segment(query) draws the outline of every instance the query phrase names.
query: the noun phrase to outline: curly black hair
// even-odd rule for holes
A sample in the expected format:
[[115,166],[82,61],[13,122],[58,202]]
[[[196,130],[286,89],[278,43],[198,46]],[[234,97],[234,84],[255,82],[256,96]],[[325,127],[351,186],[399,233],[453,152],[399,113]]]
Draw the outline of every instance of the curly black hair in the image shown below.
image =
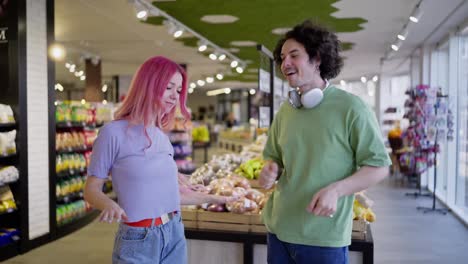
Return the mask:
[[343,59],[340,55],[341,47],[340,42],[334,33],[324,27],[310,21],[311,20],[307,20],[296,26],[291,30],[287,32],[283,38],[279,40],[273,53],[275,62],[279,65],[282,63],[281,54],[282,47],[288,39],[293,39],[303,45],[308,54],[311,62],[317,55],[320,59],[321,63],[319,67],[321,77],[324,79],[332,79],[339,74],[343,65]]

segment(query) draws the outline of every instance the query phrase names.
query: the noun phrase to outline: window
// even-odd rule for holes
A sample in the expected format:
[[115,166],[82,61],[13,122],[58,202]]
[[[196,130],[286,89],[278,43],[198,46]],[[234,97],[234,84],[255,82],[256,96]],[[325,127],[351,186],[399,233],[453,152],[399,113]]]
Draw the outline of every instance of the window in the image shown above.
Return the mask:
[[458,74],[459,78],[458,87],[458,131],[454,131],[459,135],[453,135],[458,137],[457,144],[458,153],[457,157],[458,161],[456,188],[456,197],[455,204],[464,211],[465,215],[468,215],[468,34],[460,37],[458,56],[459,58],[459,70]]

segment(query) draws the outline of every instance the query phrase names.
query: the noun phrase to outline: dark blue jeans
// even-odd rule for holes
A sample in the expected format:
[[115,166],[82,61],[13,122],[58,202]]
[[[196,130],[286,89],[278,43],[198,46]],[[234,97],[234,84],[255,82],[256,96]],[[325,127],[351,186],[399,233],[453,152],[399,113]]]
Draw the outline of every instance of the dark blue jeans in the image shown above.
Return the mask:
[[348,264],[348,247],[324,247],[295,244],[280,241],[275,234],[268,233],[268,257],[267,255],[268,264],[344,264]]

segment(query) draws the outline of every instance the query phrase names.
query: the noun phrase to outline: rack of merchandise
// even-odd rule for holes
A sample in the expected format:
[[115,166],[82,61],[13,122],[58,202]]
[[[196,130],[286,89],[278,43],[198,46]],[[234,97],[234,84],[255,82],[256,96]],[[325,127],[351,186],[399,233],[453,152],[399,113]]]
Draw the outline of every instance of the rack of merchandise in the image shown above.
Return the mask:
[[[55,211],[52,219],[56,219],[52,230],[56,230],[55,235],[59,237],[63,236],[85,225],[94,219],[98,215],[97,211],[92,209],[89,204],[84,201],[83,194],[83,190],[86,179],[87,168],[89,163],[93,143],[97,136],[99,128],[106,122],[111,121],[112,111],[112,105],[91,104],[89,103],[83,104],[80,102],[69,101],[58,103],[56,107],[56,138],[55,147],[56,151],[55,162],[55,185],[56,194],[53,198],[52,204],[55,204]],[[112,193],[112,186],[110,178],[104,186],[104,193]]]
[[174,159],[176,162],[179,172],[185,174],[191,174],[196,168],[195,164],[192,161],[193,148],[192,147],[192,139],[191,134],[192,124],[189,122],[184,122],[184,120],[180,113],[176,115],[176,120],[173,128],[168,134],[169,139],[174,149]]
[[18,192],[19,173],[18,168],[18,156],[16,147],[17,133],[17,125],[14,118],[13,112],[10,106],[0,104],[0,261],[18,254],[20,234],[19,231],[20,227],[19,225],[20,207],[17,202]]
[[406,93],[411,97],[405,103],[406,112],[403,118],[408,118],[410,125],[402,134],[402,138],[406,147],[399,158],[400,170],[404,174],[412,178],[416,183],[419,191],[412,193],[405,194],[416,197],[423,196],[430,196],[430,193],[423,193],[420,181],[420,176],[435,164],[435,153],[439,151],[438,146],[434,142],[436,131],[432,125],[435,117],[434,107],[436,104],[437,90],[426,85],[419,85]]

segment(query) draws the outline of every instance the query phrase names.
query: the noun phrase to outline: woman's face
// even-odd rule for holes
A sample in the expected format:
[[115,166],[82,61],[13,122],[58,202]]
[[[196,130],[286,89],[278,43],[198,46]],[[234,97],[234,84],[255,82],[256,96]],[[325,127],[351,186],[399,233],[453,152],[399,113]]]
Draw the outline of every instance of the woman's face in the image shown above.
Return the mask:
[[164,110],[166,114],[167,113],[171,111],[174,107],[178,105],[179,99],[180,94],[182,90],[182,83],[183,79],[181,74],[177,71],[172,77],[168,84],[168,85],[164,93],[162,98],[162,102],[164,106]]

